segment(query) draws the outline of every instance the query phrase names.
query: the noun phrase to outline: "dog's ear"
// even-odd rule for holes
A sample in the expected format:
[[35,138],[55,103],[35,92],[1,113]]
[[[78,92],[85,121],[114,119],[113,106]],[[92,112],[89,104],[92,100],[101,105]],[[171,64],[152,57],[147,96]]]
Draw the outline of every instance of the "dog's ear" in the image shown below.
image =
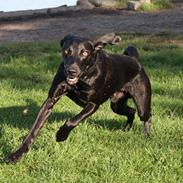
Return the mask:
[[99,50],[106,46],[107,44],[111,44],[112,45],[116,44],[121,41],[121,37],[112,32],[113,33],[106,34],[99,38],[94,41],[94,46],[95,50]]
[[65,36],[60,42],[60,46],[63,47],[64,43],[69,40],[74,38],[76,36],[69,34]]

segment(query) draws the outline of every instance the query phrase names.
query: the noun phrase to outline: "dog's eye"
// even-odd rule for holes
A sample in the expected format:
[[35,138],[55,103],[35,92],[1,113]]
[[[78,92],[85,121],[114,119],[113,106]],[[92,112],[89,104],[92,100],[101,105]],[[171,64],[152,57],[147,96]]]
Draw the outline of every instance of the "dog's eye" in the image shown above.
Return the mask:
[[68,50],[64,50],[64,54],[67,55],[71,55],[71,49],[66,49]]
[[84,49],[81,53],[81,54],[83,57],[87,57],[89,55],[89,51],[85,50]]

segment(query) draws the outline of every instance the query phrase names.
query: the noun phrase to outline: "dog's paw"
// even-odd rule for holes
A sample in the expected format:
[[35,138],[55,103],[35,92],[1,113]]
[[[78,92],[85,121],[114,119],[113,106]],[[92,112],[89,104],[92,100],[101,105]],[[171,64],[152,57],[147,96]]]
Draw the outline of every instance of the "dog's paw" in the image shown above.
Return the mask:
[[21,159],[22,155],[19,151],[17,151],[11,154],[10,155],[7,159],[7,161],[6,162],[10,164],[15,164]]
[[128,131],[133,127],[133,123],[126,122],[123,128],[124,133],[125,132]]
[[63,125],[57,132],[56,135],[56,140],[57,142],[64,141],[68,138],[70,131],[69,127],[67,125]]

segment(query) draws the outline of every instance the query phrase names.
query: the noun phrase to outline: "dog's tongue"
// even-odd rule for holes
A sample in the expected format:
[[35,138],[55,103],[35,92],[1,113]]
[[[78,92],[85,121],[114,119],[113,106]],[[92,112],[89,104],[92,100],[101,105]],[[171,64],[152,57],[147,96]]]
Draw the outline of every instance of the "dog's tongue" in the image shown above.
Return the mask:
[[69,78],[68,76],[67,81],[67,83],[71,85],[73,85],[77,83],[78,82],[78,78],[77,77],[73,78]]

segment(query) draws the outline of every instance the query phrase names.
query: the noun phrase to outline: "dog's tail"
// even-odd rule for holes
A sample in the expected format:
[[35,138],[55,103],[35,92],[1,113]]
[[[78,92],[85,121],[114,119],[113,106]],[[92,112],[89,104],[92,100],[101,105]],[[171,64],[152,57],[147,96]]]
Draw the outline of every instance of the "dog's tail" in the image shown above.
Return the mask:
[[137,48],[133,46],[128,46],[124,51],[124,53],[123,54],[128,56],[136,58],[138,61],[139,59],[139,54]]

